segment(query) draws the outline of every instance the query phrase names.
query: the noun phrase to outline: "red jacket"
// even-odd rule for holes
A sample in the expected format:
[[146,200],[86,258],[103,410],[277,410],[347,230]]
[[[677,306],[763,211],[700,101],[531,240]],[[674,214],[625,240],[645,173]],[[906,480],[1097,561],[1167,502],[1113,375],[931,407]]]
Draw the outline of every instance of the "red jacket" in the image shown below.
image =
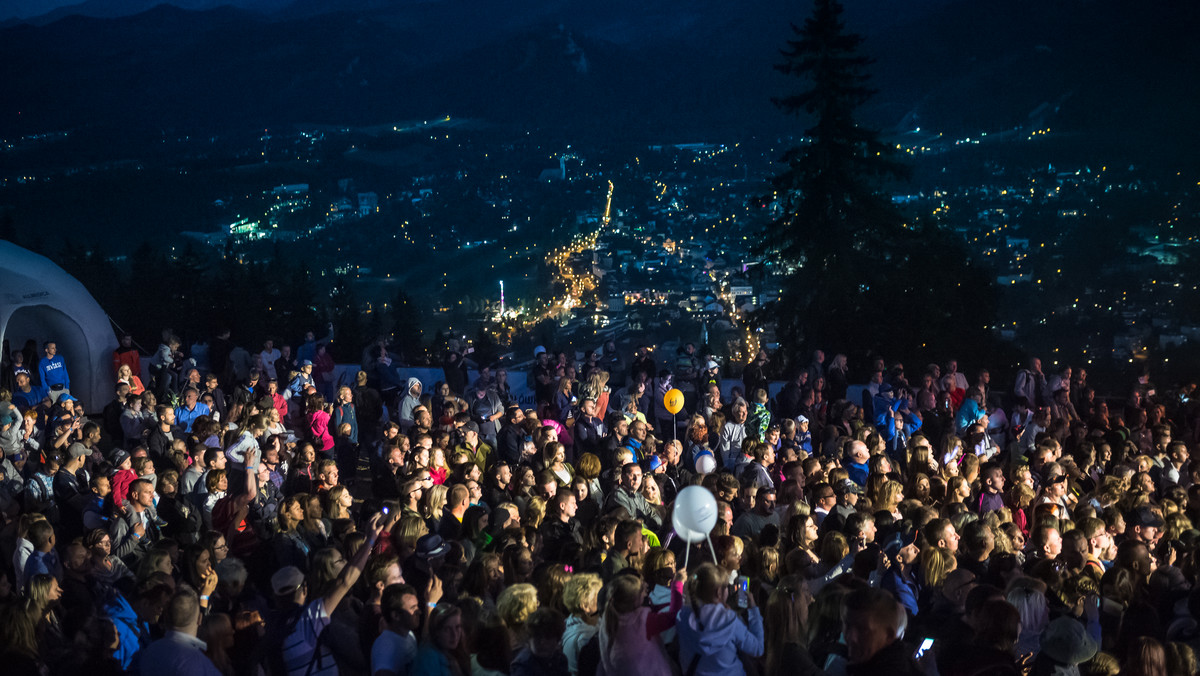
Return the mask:
[[281,420],[286,420],[288,412],[288,400],[281,394],[277,392],[275,394],[271,395],[275,409],[279,412]]
[[132,348],[125,350],[119,348],[113,352],[113,372],[115,376],[119,370],[120,366],[124,364],[130,366],[133,375],[140,378],[141,373],[140,354],[136,348]]

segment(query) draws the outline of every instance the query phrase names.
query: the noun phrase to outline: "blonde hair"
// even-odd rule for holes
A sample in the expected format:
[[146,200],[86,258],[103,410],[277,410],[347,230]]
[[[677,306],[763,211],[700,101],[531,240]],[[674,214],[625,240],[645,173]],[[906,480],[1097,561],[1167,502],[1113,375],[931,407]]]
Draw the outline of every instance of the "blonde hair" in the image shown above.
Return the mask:
[[664,547],[654,547],[645,555],[642,567],[642,577],[647,581],[653,584],[656,579],[656,573],[661,570],[665,569],[669,569],[674,572],[676,559],[674,552]]
[[401,544],[410,551],[415,551],[417,540],[422,536],[428,533],[428,528],[425,522],[420,516],[411,513],[401,517],[400,521],[393,527],[393,536],[398,544]]
[[496,602],[496,609],[501,618],[510,629],[519,629],[532,614],[538,609],[539,605],[537,590],[532,584],[524,583],[519,583],[511,586],[502,591]]
[[432,486],[425,495],[427,501],[425,510],[428,517],[438,520],[442,518],[445,506],[447,502],[447,496],[448,488],[443,484]]
[[584,615],[584,605],[589,602],[596,603],[599,591],[603,587],[603,583],[598,575],[589,573],[579,573],[570,577],[565,584],[562,593],[563,604],[572,615]]
[[903,492],[903,485],[897,481],[889,480],[881,486],[879,493],[880,501],[876,508],[890,510],[896,507]]
[[534,496],[528,499],[524,521],[528,525],[539,528],[546,514],[547,504],[546,500],[540,496]]
[[1097,652],[1093,658],[1079,666],[1086,665],[1086,669],[1080,670],[1095,676],[1117,676],[1120,672],[1120,665],[1118,661],[1112,654],[1104,652]]
[[926,585],[930,587],[939,587],[945,582],[946,576],[957,567],[955,558],[949,549],[941,547],[929,547],[922,552],[921,559],[921,568]]
[[762,578],[769,581],[777,579],[779,575],[780,565],[780,551],[775,547],[766,547],[759,551],[759,573]]
[[1020,509],[1027,507],[1032,501],[1034,497],[1033,489],[1025,483],[1016,483],[1010,493],[1010,500],[1015,508]]
[[[662,488],[652,474],[644,477],[639,493],[645,498],[647,502],[653,506],[659,507],[663,506],[662,495]],[[657,494],[652,502],[648,487],[652,482],[657,490]]]

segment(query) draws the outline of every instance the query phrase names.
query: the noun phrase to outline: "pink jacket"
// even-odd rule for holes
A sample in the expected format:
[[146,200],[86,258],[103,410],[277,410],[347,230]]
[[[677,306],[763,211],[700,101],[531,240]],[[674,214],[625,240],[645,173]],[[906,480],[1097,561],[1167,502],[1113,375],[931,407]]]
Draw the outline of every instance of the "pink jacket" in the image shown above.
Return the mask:
[[677,615],[682,606],[682,583],[672,583],[671,606],[660,612],[654,612],[650,607],[641,607],[621,617],[618,630],[615,636],[609,637],[602,621],[600,632],[601,673],[610,676],[626,676],[631,673],[640,676],[672,676],[671,663],[659,636],[663,632],[674,627]]
[[334,442],[329,430],[330,414],[323,410],[317,410],[309,415],[309,429],[315,445],[319,446],[318,450],[323,451],[328,451],[333,448]]

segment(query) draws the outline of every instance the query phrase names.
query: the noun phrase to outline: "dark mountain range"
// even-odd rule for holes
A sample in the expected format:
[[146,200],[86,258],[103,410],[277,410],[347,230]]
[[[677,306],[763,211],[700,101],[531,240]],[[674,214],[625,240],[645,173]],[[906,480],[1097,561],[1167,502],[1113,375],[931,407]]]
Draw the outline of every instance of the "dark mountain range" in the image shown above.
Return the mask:
[[[227,5],[199,12],[163,5],[133,16],[110,18],[72,16],[44,25],[19,24],[0,30],[0,137],[89,125],[127,135],[172,128],[198,134],[308,122],[351,125],[374,124],[445,114],[481,118],[497,124],[633,137],[715,138],[730,133],[771,135],[795,126],[769,104],[791,84],[771,70],[793,22],[803,22],[809,4],[775,0],[754,0],[733,4],[711,0],[520,1],[298,0],[287,5],[269,0],[242,0],[252,11]],[[1200,62],[1198,6],[1190,2],[1129,3],[1123,0],[1013,0],[1001,3],[955,0],[904,3],[864,0],[848,3],[847,24],[868,36],[866,50],[876,58],[874,85],[881,91],[867,112],[867,122],[886,129],[919,125],[958,134],[1030,124],[1030,113],[1046,102],[1051,126],[1105,143],[1150,149],[1197,148],[1195,71]]]
[[24,23],[35,25],[46,25],[71,16],[80,16],[98,18],[119,18],[138,14],[163,4],[194,11],[202,11],[231,6],[267,14],[291,5],[292,0],[166,0],[67,0],[0,0],[0,25],[18,25]]

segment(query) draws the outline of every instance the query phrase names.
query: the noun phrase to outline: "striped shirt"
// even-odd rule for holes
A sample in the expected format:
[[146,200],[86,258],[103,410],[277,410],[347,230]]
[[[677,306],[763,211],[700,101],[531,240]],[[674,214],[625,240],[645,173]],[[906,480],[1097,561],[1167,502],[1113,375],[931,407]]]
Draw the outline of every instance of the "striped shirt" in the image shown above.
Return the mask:
[[313,656],[318,647],[318,639],[321,634],[331,623],[331,617],[326,610],[324,598],[320,598],[306,605],[293,630],[283,642],[282,657],[289,676],[337,676],[338,670],[329,646],[321,641],[318,654]]

